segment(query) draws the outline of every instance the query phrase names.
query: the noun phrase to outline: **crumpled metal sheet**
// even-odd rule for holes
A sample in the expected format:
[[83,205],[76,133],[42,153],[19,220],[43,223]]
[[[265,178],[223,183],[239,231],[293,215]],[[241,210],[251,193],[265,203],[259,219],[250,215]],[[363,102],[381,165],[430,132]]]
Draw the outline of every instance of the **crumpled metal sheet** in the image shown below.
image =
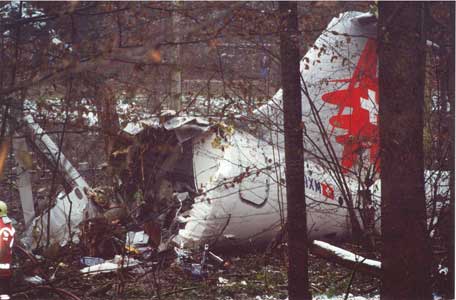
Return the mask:
[[[50,244],[58,244],[64,246],[71,240],[75,243],[79,242],[80,229],[79,226],[86,217],[92,217],[95,209],[88,199],[86,193],[76,186],[70,193],[66,194],[62,191],[58,196],[54,206],[50,210],[35,218],[27,231],[26,237],[23,241],[29,246],[34,248],[39,245],[45,245],[47,241],[48,215],[51,222],[49,229],[49,238]],[[69,231],[69,226],[72,230]]]

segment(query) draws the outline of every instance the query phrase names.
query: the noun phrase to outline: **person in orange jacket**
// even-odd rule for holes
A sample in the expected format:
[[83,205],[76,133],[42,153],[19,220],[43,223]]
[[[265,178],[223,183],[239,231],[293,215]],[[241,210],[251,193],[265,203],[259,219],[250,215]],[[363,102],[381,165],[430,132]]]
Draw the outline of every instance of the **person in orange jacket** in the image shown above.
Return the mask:
[[10,281],[12,274],[11,266],[12,264],[12,251],[14,240],[15,231],[12,225],[12,221],[8,218],[7,213],[7,207],[6,202],[0,201],[0,300],[6,300],[10,299]]

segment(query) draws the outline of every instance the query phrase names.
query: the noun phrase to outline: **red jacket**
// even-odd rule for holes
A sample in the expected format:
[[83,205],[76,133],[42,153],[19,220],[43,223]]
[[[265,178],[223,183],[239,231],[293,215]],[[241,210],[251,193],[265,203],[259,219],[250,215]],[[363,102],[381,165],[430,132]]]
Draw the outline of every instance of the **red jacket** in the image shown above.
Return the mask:
[[12,260],[12,251],[14,240],[15,231],[12,225],[11,220],[7,217],[1,217],[0,220],[0,277],[10,277],[12,274],[11,268]]

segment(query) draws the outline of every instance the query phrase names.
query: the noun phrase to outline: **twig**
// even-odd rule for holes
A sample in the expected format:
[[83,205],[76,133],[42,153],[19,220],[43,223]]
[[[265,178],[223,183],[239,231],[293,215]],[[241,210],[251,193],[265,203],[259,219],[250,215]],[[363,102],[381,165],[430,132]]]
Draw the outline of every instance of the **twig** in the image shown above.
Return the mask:
[[347,287],[346,293],[344,299],[345,300],[347,300],[349,295],[350,290],[353,282],[353,280],[356,274],[356,269],[352,272],[349,283]]
[[162,296],[167,296],[175,294],[184,292],[192,290],[199,289],[206,286],[202,285],[200,286],[191,287],[180,289],[181,290],[176,290],[166,293],[162,294]]

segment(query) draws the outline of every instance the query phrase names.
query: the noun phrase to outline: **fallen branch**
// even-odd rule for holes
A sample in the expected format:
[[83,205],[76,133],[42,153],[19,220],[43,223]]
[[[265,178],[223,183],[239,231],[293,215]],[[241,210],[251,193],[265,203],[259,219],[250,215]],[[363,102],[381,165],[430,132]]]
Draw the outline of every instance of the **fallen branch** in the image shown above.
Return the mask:
[[169,296],[175,294],[182,293],[193,290],[202,288],[205,286],[193,286],[195,287],[190,287],[184,288],[177,290],[176,290],[162,294],[162,296]]
[[359,272],[366,273],[374,276],[379,277],[381,273],[381,262],[374,260],[368,259],[361,256],[348,251],[325,242],[314,240],[310,246],[310,252],[315,255],[329,261]]

